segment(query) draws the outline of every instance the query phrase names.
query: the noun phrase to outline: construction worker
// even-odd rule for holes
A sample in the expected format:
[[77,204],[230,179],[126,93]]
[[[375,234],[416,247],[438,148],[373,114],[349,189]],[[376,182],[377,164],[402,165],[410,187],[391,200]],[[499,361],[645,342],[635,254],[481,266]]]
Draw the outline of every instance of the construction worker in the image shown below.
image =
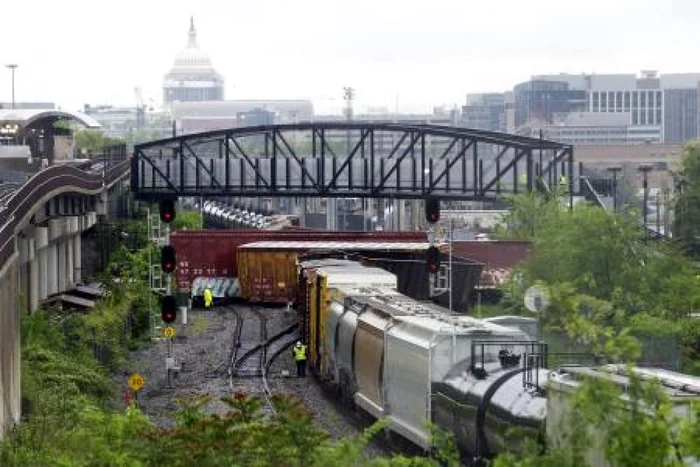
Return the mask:
[[212,305],[213,301],[213,297],[211,289],[207,286],[204,291],[204,300],[205,308],[210,308]]
[[306,354],[307,346],[303,345],[301,341],[298,341],[293,349],[293,355],[297,368],[297,377],[305,377],[306,363]]

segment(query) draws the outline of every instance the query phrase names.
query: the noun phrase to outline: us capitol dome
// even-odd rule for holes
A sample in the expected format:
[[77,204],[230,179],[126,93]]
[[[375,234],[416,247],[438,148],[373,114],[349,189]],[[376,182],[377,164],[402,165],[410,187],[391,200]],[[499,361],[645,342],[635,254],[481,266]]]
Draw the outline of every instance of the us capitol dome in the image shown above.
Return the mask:
[[174,101],[221,101],[224,97],[224,81],[222,76],[214,69],[209,55],[198,46],[193,18],[191,18],[187,48],[183,49],[177,54],[173,65],[169,72],[165,75],[163,85],[163,100],[166,105]]

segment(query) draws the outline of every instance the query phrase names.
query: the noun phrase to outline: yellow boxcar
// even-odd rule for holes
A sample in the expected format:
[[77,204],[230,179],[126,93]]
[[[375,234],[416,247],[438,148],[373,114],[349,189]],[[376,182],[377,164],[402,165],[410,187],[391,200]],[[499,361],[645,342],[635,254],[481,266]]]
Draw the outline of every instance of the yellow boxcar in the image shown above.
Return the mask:
[[250,302],[271,303],[287,303],[296,301],[297,285],[298,280],[297,273],[297,266],[298,252],[294,251],[254,249],[248,249],[240,246],[237,253],[238,269],[238,277],[241,289],[241,296]]

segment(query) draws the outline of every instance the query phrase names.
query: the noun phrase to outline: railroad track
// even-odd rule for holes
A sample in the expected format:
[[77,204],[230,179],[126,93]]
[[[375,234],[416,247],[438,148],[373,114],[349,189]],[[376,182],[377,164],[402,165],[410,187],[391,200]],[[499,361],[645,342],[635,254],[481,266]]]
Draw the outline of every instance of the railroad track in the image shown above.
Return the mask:
[[241,353],[244,319],[243,313],[239,310],[232,308],[237,320],[233,335],[231,351],[229,355],[226,371],[230,389],[233,390],[233,379],[248,378],[261,378],[263,393],[268,405],[272,411],[276,412],[271,399],[272,395],[268,379],[269,370],[273,363],[282,353],[293,345],[299,339],[298,324],[289,325],[279,332],[271,336],[268,335],[268,318],[258,307],[254,307],[250,310],[259,322],[259,343],[251,348]]

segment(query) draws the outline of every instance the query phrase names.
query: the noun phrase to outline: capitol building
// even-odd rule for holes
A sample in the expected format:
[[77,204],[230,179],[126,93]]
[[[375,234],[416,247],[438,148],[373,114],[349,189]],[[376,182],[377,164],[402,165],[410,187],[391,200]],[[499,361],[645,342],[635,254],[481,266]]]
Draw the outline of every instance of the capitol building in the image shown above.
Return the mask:
[[173,66],[165,76],[163,83],[163,101],[166,106],[175,101],[183,102],[200,101],[222,101],[224,97],[224,81],[222,76],[214,69],[209,55],[197,45],[197,35],[193,18],[191,18],[187,47],[181,50],[176,56]]

